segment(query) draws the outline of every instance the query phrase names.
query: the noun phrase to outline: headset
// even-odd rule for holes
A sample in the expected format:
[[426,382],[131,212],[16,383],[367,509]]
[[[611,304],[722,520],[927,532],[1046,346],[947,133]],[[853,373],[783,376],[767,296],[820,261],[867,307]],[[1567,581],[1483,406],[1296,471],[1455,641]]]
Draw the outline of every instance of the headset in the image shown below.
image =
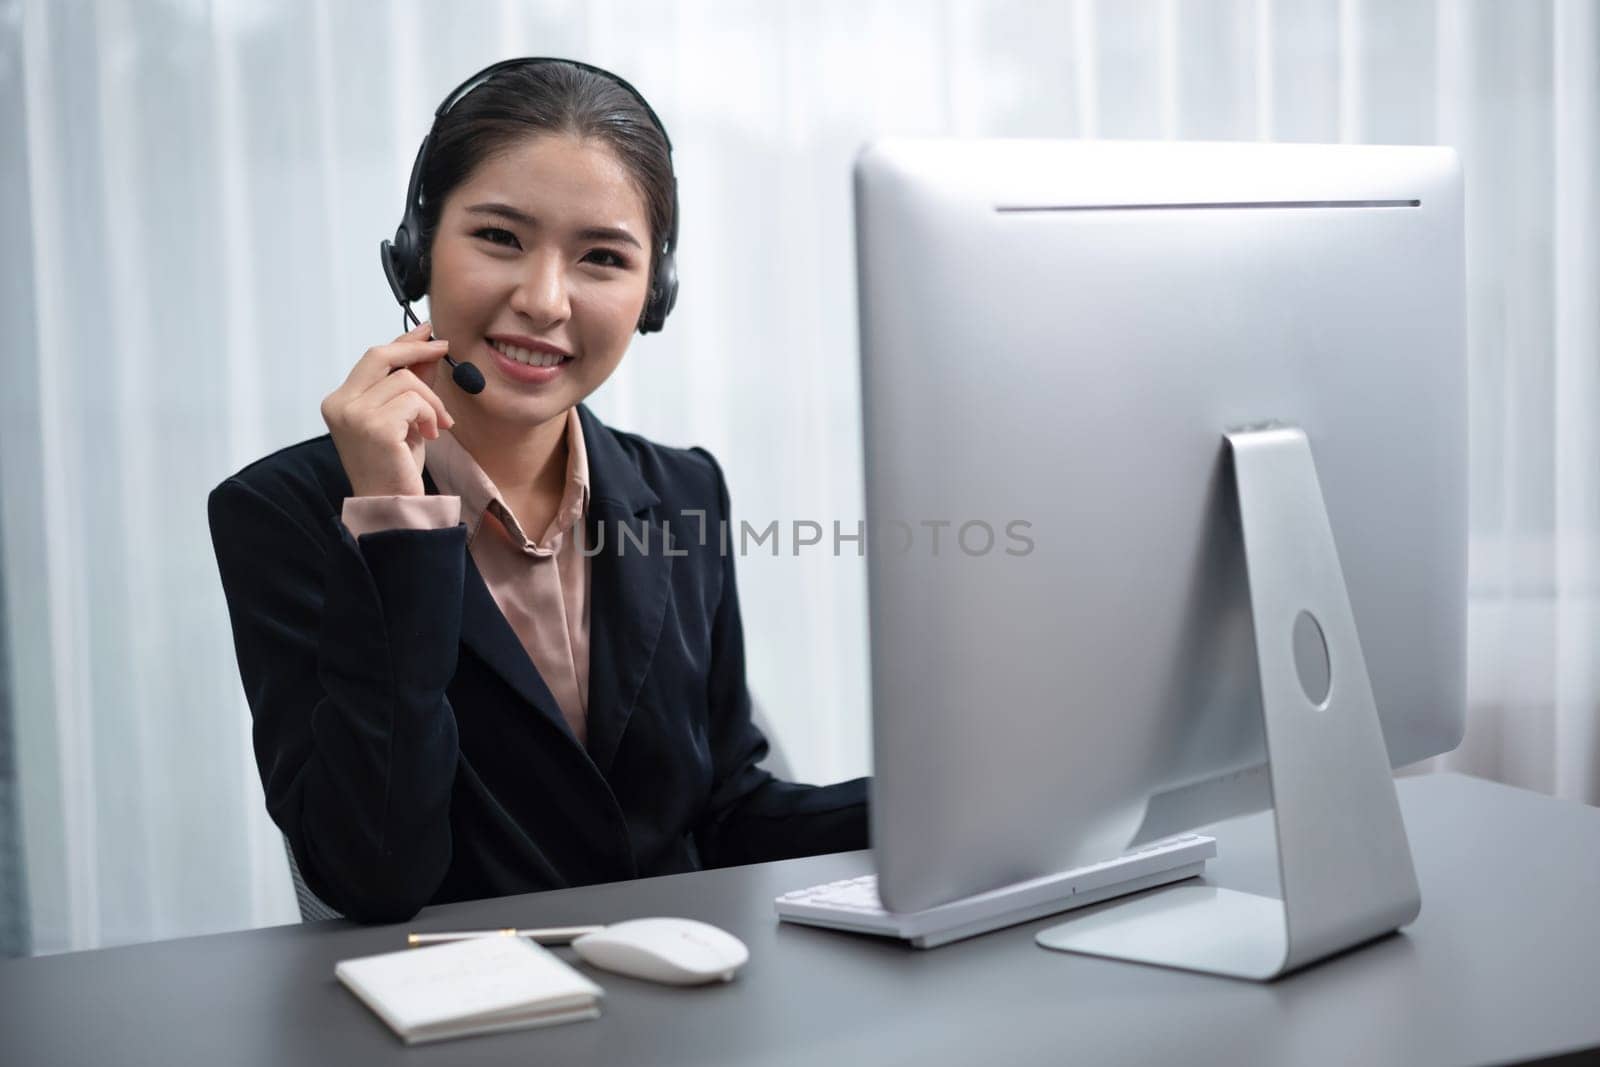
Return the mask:
[[[401,306],[407,330],[420,324],[410,305],[426,293],[429,280],[425,265],[422,226],[422,182],[428,155],[439,119],[481,84],[503,70],[526,65],[564,64],[604,77],[628,93],[642,107],[666,143],[670,162],[672,146],[663,124],[646,100],[629,82],[606,70],[578,61],[552,57],[522,57],[497,62],[470,77],[448,95],[436,110],[432,126],[420,145],[409,179],[405,212],[393,238],[380,242],[380,257],[387,281]],[[661,330],[678,297],[678,280],[675,262],[678,228],[678,199],[675,173],[672,180],[672,209],[667,238],[656,254],[650,291],[638,325],[641,335]],[[459,363],[446,354],[454,382],[470,395],[480,393],[486,385],[482,373],[472,363]]]

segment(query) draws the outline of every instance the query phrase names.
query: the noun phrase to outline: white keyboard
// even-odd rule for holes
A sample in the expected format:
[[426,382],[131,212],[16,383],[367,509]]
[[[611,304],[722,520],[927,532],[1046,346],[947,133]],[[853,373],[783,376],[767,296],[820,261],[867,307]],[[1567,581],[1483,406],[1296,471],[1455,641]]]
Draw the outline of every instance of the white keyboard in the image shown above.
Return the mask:
[[907,940],[919,948],[927,948],[1201,874],[1206,860],[1216,855],[1215,838],[1186,834],[1157,842],[1113,859],[1016,884],[918,912],[892,913],[885,910],[878,896],[876,875],[866,875],[789,892],[775,899],[775,908],[781,920]]

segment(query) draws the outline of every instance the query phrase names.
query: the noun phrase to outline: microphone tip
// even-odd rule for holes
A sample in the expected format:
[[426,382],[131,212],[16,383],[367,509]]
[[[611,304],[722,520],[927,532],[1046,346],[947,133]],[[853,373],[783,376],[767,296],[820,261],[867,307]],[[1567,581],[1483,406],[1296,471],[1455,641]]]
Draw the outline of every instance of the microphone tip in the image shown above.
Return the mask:
[[486,384],[484,376],[476,366],[469,362],[461,362],[456,365],[452,373],[452,378],[456,385],[466,393],[474,395],[481,393],[484,389]]

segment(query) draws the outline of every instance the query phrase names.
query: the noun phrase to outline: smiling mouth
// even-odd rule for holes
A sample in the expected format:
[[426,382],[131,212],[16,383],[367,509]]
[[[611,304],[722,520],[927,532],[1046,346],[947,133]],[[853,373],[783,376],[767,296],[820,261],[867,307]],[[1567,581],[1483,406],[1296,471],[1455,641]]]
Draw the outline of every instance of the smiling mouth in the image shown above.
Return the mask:
[[514,361],[531,367],[554,367],[570,361],[572,357],[551,353],[533,351],[491,339],[487,342],[501,354]]

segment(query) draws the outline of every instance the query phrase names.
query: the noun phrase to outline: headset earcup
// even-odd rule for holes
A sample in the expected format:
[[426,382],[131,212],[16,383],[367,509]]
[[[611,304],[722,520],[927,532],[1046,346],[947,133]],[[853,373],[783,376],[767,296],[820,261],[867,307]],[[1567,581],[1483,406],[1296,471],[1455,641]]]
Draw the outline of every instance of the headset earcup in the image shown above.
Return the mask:
[[380,243],[380,257],[386,277],[397,300],[403,304],[415,301],[425,295],[427,288],[426,272],[415,250],[419,244],[414,238],[408,220],[402,222],[392,241],[385,241]]
[[396,246],[408,301],[420,300],[427,292],[427,274],[423,263],[422,246],[415,220],[408,214],[396,231]]
[[678,292],[678,283],[674,255],[670,251],[659,260],[649,299],[639,325],[639,333],[644,334],[661,331],[665,320],[675,305]]
[[386,278],[397,301],[404,305],[407,301],[401,267],[395,244],[389,240],[380,241],[380,261]]

